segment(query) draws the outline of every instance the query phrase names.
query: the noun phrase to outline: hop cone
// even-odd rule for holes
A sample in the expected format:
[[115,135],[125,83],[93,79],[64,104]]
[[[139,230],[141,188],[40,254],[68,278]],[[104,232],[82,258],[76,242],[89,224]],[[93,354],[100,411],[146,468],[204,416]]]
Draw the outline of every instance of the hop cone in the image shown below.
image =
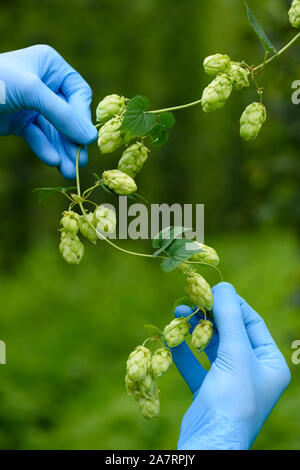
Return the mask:
[[137,187],[135,181],[128,175],[118,170],[108,170],[103,173],[102,176],[103,183],[110,189],[116,193],[120,195],[127,195],[132,193],[136,191]]
[[202,105],[204,112],[210,112],[214,111],[223,107],[226,101],[229,97],[232,91],[232,85],[227,75],[224,74],[217,77],[204,89],[202,97]]
[[300,0],[293,0],[292,5],[288,13],[289,14],[289,18],[291,25],[295,28],[300,28]]
[[230,59],[228,55],[223,55],[218,53],[207,57],[206,58],[203,64],[205,72],[209,75],[216,75],[220,74],[225,73],[229,70],[230,66]]
[[213,265],[218,265],[219,263],[219,257],[217,253],[213,248],[198,242],[193,242],[200,246],[198,247],[204,251],[197,253],[190,258],[190,261],[198,261],[206,263]]
[[97,237],[96,230],[92,227],[96,228],[94,222],[94,213],[90,212],[85,215],[80,216],[80,231],[83,236],[93,243],[95,243],[97,239]]
[[146,419],[152,419],[158,416],[160,411],[160,407],[159,392],[157,389],[156,392],[149,398],[141,397],[139,400],[139,407],[142,414]]
[[240,134],[244,141],[254,140],[257,137],[260,131],[262,126],[266,119],[266,109],[261,103],[255,102],[247,106],[240,119]]
[[194,328],[192,335],[191,342],[193,347],[199,352],[206,348],[210,342],[212,338],[213,334],[213,323],[208,320],[202,320],[204,321],[200,321],[198,325]]
[[125,102],[126,102],[125,98],[116,94],[112,94],[107,96],[101,101],[99,103],[96,110],[96,118],[99,123],[104,123],[118,115],[122,114],[125,110]]
[[156,389],[156,383],[152,376],[153,375],[147,374],[145,378],[138,382],[139,387],[138,389],[138,393],[142,396],[147,398],[152,396]]
[[98,231],[108,234],[114,233],[116,228],[116,215],[114,210],[107,207],[103,205],[99,205],[101,206],[98,206],[94,213],[94,221],[96,225]]
[[154,392],[156,388],[156,383],[153,379],[152,375],[148,374],[147,374],[144,379],[140,380],[141,381],[136,381],[129,378],[127,374],[125,377],[125,382],[126,388],[128,395],[132,395],[136,398],[145,397],[150,397]]
[[135,177],[137,173],[141,170],[144,164],[147,159],[149,150],[140,142],[131,145],[124,151],[120,160],[118,164],[118,169],[133,178]]
[[80,215],[72,211],[63,211],[63,216],[60,222],[64,230],[64,231],[72,233],[77,234],[77,233],[79,229]]
[[135,381],[130,379],[126,373],[125,379],[125,383],[126,389],[128,395],[139,396],[139,382]]
[[169,347],[175,347],[179,345],[184,341],[184,337],[188,334],[189,330],[189,326],[188,321],[184,320],[184,317],[175,319],[169,324],[165,327],[164,332],[165,341]]
[[229,71],[227,73],[228,77],[236,90],[239,90],[245,87],[249,86],[248,74],[250,73],[245,68],[241,67],[239,63],[235,62],[231,62]]
[[200,274],[196,273],[190,273],[186,281],[186,293],[190,298],[198,307],[208,309],[206,310],[211,310],[213,303],[213,295],[210,286],[204,278]]
[[71,264],[79,264],[84,254],[84,247],[79,238],[76,234],[70,232],[62,231],[61,234],[61,239],[59,247],[60,252],[65,261]]
[[129,138],[127,134],[119,129],[122,123],[122,118],[118,116],[118,117],[111,119],[104,124],[99,130],[98,135],[98,146],[102,154],[105,154],[113,152],[119,148],[119,147],[125,143],[128,143]]
[[156,377],[160,377],[165,373],[167,372],[172,363],[172,356],[170,351],[166,348],[161,348],[157,350],[156,350],[152,357],[152,372],[155,378]]
[[127,363],[127,375],[130,380],[134,381],[138,381],[142,380],[146,377],[147,373],[151,366],[151,353],[149,349],[143,346],[138,346],[129,356]]

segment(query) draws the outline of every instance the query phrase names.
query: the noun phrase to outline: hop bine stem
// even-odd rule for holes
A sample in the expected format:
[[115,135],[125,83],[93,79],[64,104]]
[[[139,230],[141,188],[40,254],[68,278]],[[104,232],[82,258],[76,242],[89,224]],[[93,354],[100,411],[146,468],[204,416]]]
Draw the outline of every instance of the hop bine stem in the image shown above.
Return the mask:
[[[88,225],[89,224],[97,234],[97,236],[101,238],[107,242],[109,244],[118,250],[124,253],[136,256],[151,258],[153,259],[153,255],[133,252],[122,248],[113,243],[113,242],[103,235],[98,231],[96,229],[90,222],[87,218]],[[83,215],[85,216],[87,215],[85,209],[83,205],[81,193],[80,183],[79,166],[79,160],[80,152],[82,147],[80,145],[78,148],[76,159],[76,179],[77,189],[78,203]],[[158,257],[158,258],[165,259],[165,257],[159,256]]]
[[261,69],[266,65],[272,61],[276,58],[280,56],[287,50],[298,40],[300,36],[300,31],[299,33],[295,35],[293,39],[290,41],[281,49],[271,57],[263,62],[263,63],[253,68],[253,72],[257,71]]

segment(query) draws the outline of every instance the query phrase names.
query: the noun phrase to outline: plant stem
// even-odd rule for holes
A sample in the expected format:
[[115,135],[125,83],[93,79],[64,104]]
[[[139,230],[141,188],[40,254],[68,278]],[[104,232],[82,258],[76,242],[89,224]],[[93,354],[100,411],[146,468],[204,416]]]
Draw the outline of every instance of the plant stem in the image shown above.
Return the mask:
[[[153,259],[153,255],[133,252],[122,248],[113,243],[113,242],[96,230],[96,228],[92,225],[88,219],[87,220],[88,224],[94,229],[97,234],[98,237],[101,238],[115,248],[124,253],[136,256],[151,258]],[[80,199],[81,197],[80,179],[79,172],[79,157],[81,149],[80,145],[77,152],[76,161],[76,174],[77,194]],[[87,215],[84,207],[82,202],[80,200],[78,203],[82,212],[82,214],[86,216]],[[165,257],[158,256],[157,258],[165,259]]]
[[297,41],[300,36],[300,32],[290,41],[281,49],[271,57],[267,60],[266,60],[261,64],[258,66],[253,68],[253,71],[256,71],[262,68],[273,60],[281,55],[287,50]]
[[156,110],[151,111],[147,111],[147,113],[156,114],[164,112],[173,111],[188,108],[197,105],[201,103],[202,99],[200,99],[193,102],[182,105],[172,107]]

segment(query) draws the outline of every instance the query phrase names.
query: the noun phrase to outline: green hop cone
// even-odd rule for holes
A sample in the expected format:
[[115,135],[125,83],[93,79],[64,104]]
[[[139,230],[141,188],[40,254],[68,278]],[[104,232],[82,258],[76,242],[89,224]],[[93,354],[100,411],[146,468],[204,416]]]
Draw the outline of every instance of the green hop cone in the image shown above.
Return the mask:
[[289,14],[289,18],[291,25],[295,28],[300,28],[300,0],[293,0],[291,7],[288,13]]
[[249,87],[249,81],[248,79],[249,71],[242,67],[241,67],[239,63],[235,62],[231,62],[229,71],[227,73],[228,77],[233,85],[234,89],[239,90],[245,87]]
[[141,396],[145,397],[149,398],[148,397],[152,396],[155,391],[157,386],[156,383],[151,374],[147,374],[145,378],[138,382],[138,392]]
[[59,247],[60,252],[65,261],[71,264],[79,264],[84,254],[84,247],[79,238],[76,234],[70,232],[62,231],[61,234],[61,239]]
[[94,213],[90,212],[85,215],[80,216],[80,231],[83,236],[91,242],[94,243],[96,242],[97,238],[96,228],[94,222]]
[[63,216],[60,222],[64,230],[64,231],[76,234],[78,233],[80,222],[80,215],[72,211],[63,211]]
[[224,55],[217,53],[218,54],[211,55],[205,58],[203,64],[205,72],[209,75],[216,75],[220,74],[225,73],[229,70],[230,66],[230,59],[228,55]]
[[213,325],[211,321],[207,320],[203,320],[199,322],[199,323],[194,329],[192,334],[191,343],[195,350],[199,352],[200,352],[206,348],[210,342],[212,338],[213,334]]
[[205,263],[210,264],[215,266],[219,264],[219,257],[217,253],[213,248],[206,245],[198,242],[196,240],[195,244],[197,244],[202,251],[192,256],[189,260],[192,261],[199,261]]
[[107,207],[103,205],[99,205],[101,206],[98,206],[94,213],[94,222],[96,225],[98,233],[99,232],[101,232],[107,234],[111,234],[115,232],[116,226],[116,215],[114,210]]
[[128,135],[123,131],[119,130],[122,123],[122,119],[119,115],[118,117],[113,118],[108,121],[99,129],[98,136],[98,146],[102,154],[112,153],[116,150],[121,146],[128,143],[130,139]]
[[126,388],[128,395],[134,396],[135,399],[138,399],[143,396],[144,397],[150,397],[154,392],[156,388],[156,383],[153,378],[152,375],[148,374],[141,380],[139,381],[132,380],[127,374],[125,377],[125,382]]
[[135,183],[134,179],[125,173],[115,169],[116,170],[110,170],[103,172],[102,177],[103,182],[106,186],[117,194],[122,195],[126,195],[134,193],[137,189],[136,183]]
[[196,273],[190,273],[186,281],[186,292],[190,299],[200,308],[204,308],[208,310],[211,310],[213,303],[213,295],[210,286],[204,278],[200,274]]
[[202,106],[204,112],[211,112],[221,108],[224,106],[232,91],[232,85],[227,75],[222,74],[214,79],[208,86],[204,89],[202,97]]
[[151,365],[151,357],[152,355],[149,349],[143,346],[138,346],[129,356],[127,363],[127,375],[130,380],[135,381],[139,381],[144,379],[150,369]]
[[161,348],[156,350],[152,357],[152,371],[153,375],[157,378],[160,377],[167,372],[170,367],[172,363],[172,355],[170,351],[166,348]]
[[135,381],[130,379],[126,373],[125,379],[125,383],[127,394],[131,396],[131,395],[136,396],[140,396],[139,389],[139,382]]
[[99,103],[96,110],[96,120],[101,123],[104,123],[113,118],[117,116],[122,114],[125,110],[125,106],[126,100],[123,96],[120,96],[116,94],[106,96],[103,100],[102,99]]
[[266,114],[266,109],[264,105],[257,102],[255,102],[247,106],[240,119],[240,134],[243,140],[247,141],[254,140],[258,135],[264,122],[265,122],[267,113]]
[[160,408],[159,390],[157,389],[154,394],[150,397],[149,398],[141,397],[138,402],[139,404],[139,408],[143,416],[147,419],[153,419],[159,416]]
[[135,177],[137,173],[141,170],[144,164],[147,159],[149,150],[140,142],[131,145],[124,151],[120,160],[118,164],[118,169],[133,178]]
[[175,347],[182,343],[184,341],[184,337],[188,334],[189,330],[189,326],[188,321],[184,319],[184,317],[175,319],[169,324],[165,327],[164,332],[164,337],[166,342],[169,347]]

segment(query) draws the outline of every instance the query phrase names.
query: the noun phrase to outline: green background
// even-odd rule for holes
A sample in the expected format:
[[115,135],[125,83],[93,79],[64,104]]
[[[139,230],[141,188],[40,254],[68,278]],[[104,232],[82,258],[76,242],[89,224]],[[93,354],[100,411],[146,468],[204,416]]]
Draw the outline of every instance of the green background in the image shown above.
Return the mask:
[[[174,367],[161,381],[161,417],[152,423],[139,416],[135,403],[125,394],[123,379],[126,359],[129,353],[147,335],[142,326],[147,322],[162,327],[172,319],[172,306],[175,299],[184,295],[184,280],[178,273],[164,274],[156,262],[124,255],[99,242],[97,247],[87,245],[85,257],[80,266],[65,265],[58,252],[58,226],[61,213],[67,205],[60,194],[38,206],[34,187],[66,185],[57,171],[42,164],[18,137],[1,137],[0,183],[1,231],[0,269],[1,310],[0,315],[0,337],[7,344],[7,365],[0,366],[0,449],[171,449],[176,447],[181,419],[193,397]],[[265,425],[254,445],[256,449],[299,449],[300,417],[299,405],[300,367],[291,364],[292,342],[300,337],[299,305],[300,301],[299,281],[300,171],[298,148],[300,139],[298,109],[291,101],[291,85],[300,75],[299,48],[297,44],[279,60],[266,68],[259,82],[264,88],[268,118],[259,138],[254,142],[245,144],[239,138],[239,118],[245,106],[258,98],[252,89],[234,93],[223,110],[205,115],[199,107],[176,113],[177,122],[168,144],[159,150],[153,148],[149,159],[137,180],[140,193],[153,203],[205,203],[205,242],[215,247],[220,255],[223,274],[264,318],[291,368],[292,382]],[[233,59],[255,64],[262,62],[263,50],[248,23],[243,2],[235,0],[196,1],[150,0],[3,0],[1,4],[0,25],[1,48],[3,52],[42,43],[51,45],[86,78],[94,92],[92,112],[103,95],[117,92],[128,97],[141,93],[149,98],[152,109],[185,103],[199,98],[209,79],[202,69],[203,57],[216,52],[228,53]],[[249,0],[249,4],[278,48],[294,35],[287,17],[289,0]],[[95,144],[90,147],[90,165],[81,171],[83,186],[93,184],[92,172],[115,167],[121,153],[101,156]],[[120,241],[120,246],[151,253],[150,241]],[[100,191],[95,195],[98,202],[112,202],[107,194]],[[219,281],[215,274],[205,269],[204,274],[212,285]]]

